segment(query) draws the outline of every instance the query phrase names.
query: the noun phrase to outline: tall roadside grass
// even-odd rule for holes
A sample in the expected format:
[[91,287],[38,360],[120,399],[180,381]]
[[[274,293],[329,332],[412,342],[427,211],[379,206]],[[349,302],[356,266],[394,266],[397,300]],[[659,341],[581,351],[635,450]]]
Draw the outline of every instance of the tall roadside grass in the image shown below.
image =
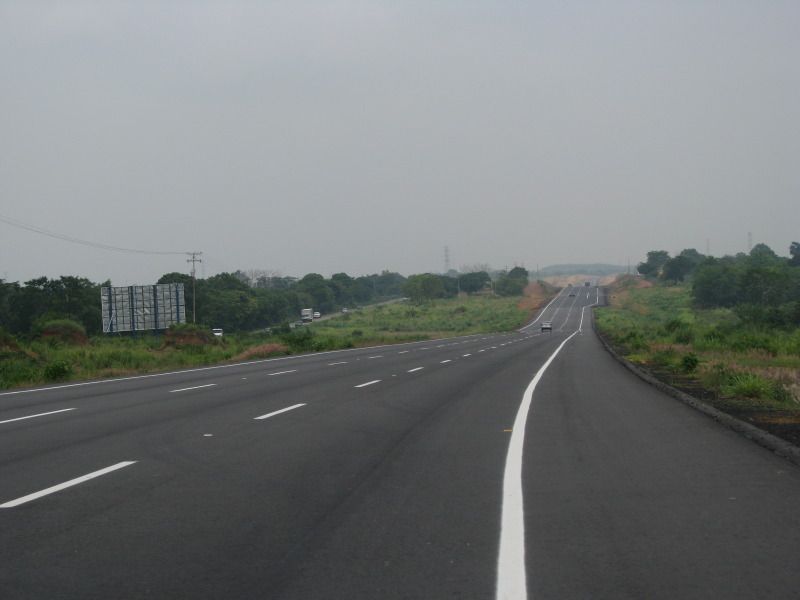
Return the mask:
[[689,286],[662,287],[655,286],[644,288],[621,287],[612,290],[610,306],[596,309],[596,323],[600,332],[629,359],[652,369],[658,374],[673,381],[695,383],[711,393],[718,406],[739,411],[768,410],[800,412],[800,330],[791,331],[759,327],[742,322],[731,309],[698,310],[692,307]]
[[405,302],[378,306],[363,310],[351,312],[332,319],[315,323],[310,329],[322,338],[337,339],[350,339],[356,345],[422,340],[431,338],[510,330],[522,325],[527,317],[527,311],[518,307],[519,298],[506,298],[486,296],[438,300],[419,305],[410,304]]
[[412,341],[466,334],[509,330],[522,325],[528,312],[517,307],[518,298],[468,297],[436,301],[422,305],[400,303],[370,307],[293,330],[288,327],[275,328],[272,333],[226,335],[220,339],[186,325],[169,335],[105,336],[77,340],[76,336],[49,336],[31,341],[21,341],[0,330],[0,389],[65,381],[83,380],[171,370],[237,361],[245,361],[290,354]]

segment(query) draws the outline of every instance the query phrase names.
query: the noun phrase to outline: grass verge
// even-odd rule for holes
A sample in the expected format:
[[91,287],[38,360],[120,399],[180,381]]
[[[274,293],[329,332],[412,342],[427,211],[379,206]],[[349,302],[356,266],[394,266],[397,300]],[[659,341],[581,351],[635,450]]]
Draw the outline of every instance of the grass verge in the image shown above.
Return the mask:
[[[75,343],[65,338],[50,337],[24,342],[0,331],[0,389],[68,381],[96,379],[252,360],[299,353],[414,341],[480,333],[511,330],[522,325],[540,299],[530,295],[523,299],[475,296],[435,301],[421,305],[402,303],[370,307],[297,329],[277,328],[270,334],[234,334],[216,338],[203,331],[193,331],[190,325],[165,335],[141,335],[137,337],[101,336]],[[536,289],[544,301],[549,291]]]
[[721,410],[757,425],[800,446],[800,331],[759,328],[744,323],[729,309],[699,310],[692,307],[690,291],[687,286],[647,286],[634,278],[623,278],[610,289],[610,306],[596,309],[596,321],[599,332],[627,359],[644,367],[661,380],[701,399]]

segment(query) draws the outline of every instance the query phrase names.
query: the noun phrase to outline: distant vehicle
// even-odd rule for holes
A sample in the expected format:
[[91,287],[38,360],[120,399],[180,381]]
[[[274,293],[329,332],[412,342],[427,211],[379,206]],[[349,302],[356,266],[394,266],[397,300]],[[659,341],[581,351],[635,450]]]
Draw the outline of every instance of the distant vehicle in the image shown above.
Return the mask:
[[319,312],[314,312],[313,314],[313,318],[315,319],[319,319],[321,317],[321,313]]
[[552,332],[552,323],[550,322],[542,322],[541,327],[541,332],[548,331]]
[[589,281],[587,281],[583,284],[587,287],[591,286],[591,282]]
[[212,333],[214,336],[221,337],[223,336],[223,329],[221,328],[212,328]]
[[348,313],[348,308],[344,307],[341,310],[342,313],[344,314]]
[[569,295],[569,297],[575,297],[576,295],[576,293],[574,292],[570,292]]
[[300,315],[301,317],[301,321],[305,323],[305,322],[309,322],[313,321],[314,316],[314,312],[312,308],[303,308]]

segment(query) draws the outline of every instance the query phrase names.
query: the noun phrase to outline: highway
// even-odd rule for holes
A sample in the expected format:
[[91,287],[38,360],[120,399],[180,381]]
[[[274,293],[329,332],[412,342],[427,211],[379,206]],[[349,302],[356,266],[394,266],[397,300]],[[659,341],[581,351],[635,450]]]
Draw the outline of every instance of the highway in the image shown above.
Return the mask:
[[[607,355],[592,330],[591,305],[604,302],[601,288],[578,287],[566,289],[521,331],[291,357],[157,375],[0,393],[0,597],[4,600],[54,598],[281,599],[702,598],[799,598],[800,591],[800,469],[639,380]],[[552,322],[552,333],[539,331],[543,321]]]

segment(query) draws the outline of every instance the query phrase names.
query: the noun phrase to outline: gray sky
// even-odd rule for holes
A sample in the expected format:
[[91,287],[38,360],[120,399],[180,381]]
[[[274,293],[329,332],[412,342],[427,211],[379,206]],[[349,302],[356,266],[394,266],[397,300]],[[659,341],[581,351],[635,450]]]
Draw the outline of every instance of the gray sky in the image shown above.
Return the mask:
[[[408,273],[443,270],[443,246],[449,245],[453,266],[486,262],[496,267],[571,262],[638,262],[649,249],[710,248],[715,255],[746,250],[748,231],[782,255],[800,235],[800,2],[783,2],[529,2],[489,1],[351,2],[48,2],[0,0],[0,214],[71,236],[131,248],[205,252],[204,274],[257,267],[300,276],[308,272],[361,274],[388,269]],[[165,272],[189,269],[184,257],[118,254],[70,244],[0,224],[0,277],[23,281],[38,275],[74,274],[121,284],[149,283]]]

